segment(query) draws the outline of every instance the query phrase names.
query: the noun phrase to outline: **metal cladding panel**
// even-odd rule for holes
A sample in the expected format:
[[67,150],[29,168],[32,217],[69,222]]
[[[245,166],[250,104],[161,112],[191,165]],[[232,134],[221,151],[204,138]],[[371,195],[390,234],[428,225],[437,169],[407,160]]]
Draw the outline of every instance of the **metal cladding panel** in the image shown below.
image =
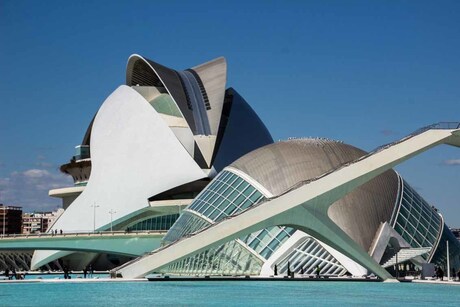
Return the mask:
[[[317,177],[343,164],[363,156],[365,152],[352,146],[334,141],[322,139],[294,139],[296,140],[283,141],[257,149],[234,162],[231,166],[240,170],[247,174],[257,181],[274,195],[279,195],[299,182]],[[334,203],[329,209],[328,213],[331,219],[353,239],[367,251],[371,243],[380,222],[389,221],[395,204],[398,190],[398,180],[395,172],[390,170],[375,178]]]
[[195,126],[192,110],[189,108],[185,92],[184,91],[183,86],[177,72],[172,69],[166,67],[153,61],[146,59],[149,64],[153,67],[158,74],[167,89],[176,102],[190,127],[194,132]]
[[81,145],[90,145],[90,140],[92,128],[94,120],[96,116],[96,114],[95,114],[92,119],[87,129],[83,139]]
[[255,149],[265,145],[273,143],[273,139],[264,124],[258,116],[242,97],[234,90],[230,88],[227,92],[222,115],[212,164],[218,172],[237,159]]
[[375,178],[354,190],[341,199],[337,201],[329,208],[328,213],[329,217],[346,233],[365,250],[368,251],[371,245],[380,224],[391,220],[391,215],[396,204],[398,189],[398,180],[396,174],[392,169]]
[[274,195],[278,195],[290,188],[301,181],[310,179],[325,173],[340,165],[353,160],[358,157],[362,156],[365,152],[354,147],[333,141],[318,139],[297,139],[293,140],[283,141],[257,149],[232,163],[231,166],[239,169],[249,175],[260,183]]
[[126,82],[130,87],[138,84],[144,86],[164,86],[177,104],[190,127],[194,132],[195,124],[192,111],[188,105],[187,99],[181,80],[176,71],[146,58],[144,58],[138,55],[132,55],[128,62],[126,76]]
[[217,135],[222,111],[225,93],[227,67],[225,58],[221,57],[216,59],[192,68],[199,76],[209,98],[210,107],[207,111],[211,128],[212,135]]

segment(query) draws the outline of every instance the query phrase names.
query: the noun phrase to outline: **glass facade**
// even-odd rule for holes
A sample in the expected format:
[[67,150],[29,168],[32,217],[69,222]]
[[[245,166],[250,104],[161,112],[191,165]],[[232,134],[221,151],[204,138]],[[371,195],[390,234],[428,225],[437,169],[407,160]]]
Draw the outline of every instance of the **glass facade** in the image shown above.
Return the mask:
[[[412,188],[401,178],[401,180],[403,187],[399,208],[399,212],[391,223],[396,231],[414,248],[423,247],[434,247],[440,234],[442,220],[438,213]],[[424,258],[428,259],[429,255],[425,255]]]
[[166,231],[171,228],[171,227],[179,217],[179,214],[171,214],[173,215],[156,216],[158,217],[149,218],[141,221],[136,224],[127,228],[127,231],[138,231],[151,230]]
[[236,240],[234,240],[222,245],[197,254],[174,263],[159,271],[184,275],[255,275],[259,274],[263,264],[263,261],[258,258],[244,247]]
[[[460,244],[456,237],[452,233],[445,224],[443,231],[440,241],[436,250],[432,258],[431,262],[438,266],[441,266],[444,270],[447,277],[447,242],[449,242],[449,254],[450,268],[454,270],[455,273],[457,273],[460,267]],[[451,271],[451,276],[456,276],[452,272]]]
[[248,208],[264,199],[262,194],[246,181],[234,173],[228,171],[224,171],[220,173],[192,203],[188,209],[195,211],[205,216],[211,220],[217,222],[228,216],[238,213]]
[[[167,273],[186,275],[208,275],[212,274],[235,275],[255,275],[260,274],[264,261],[269,259],[277,249],[291,237],[296,230],[292,228],[283,226],[274,226],[252,233],[241,238],[183,259],[164,268],[160,271]],[[231,171],[225,170],[218,175],[198,196],[182,214],[164,238],[164,243],[170,243],[213,224],[227,217],[238,213],[256,204],[265,199],[262,193],[245,180]],[[287,262],[291,263],[291,269],[299,273],[304,269],[306,274],[312,273],[319,264],[322,268],[322,274],[331,275],[343,274],[346,270],[320,245],[313,239],[307,238],[300,246],[294,249],[278,263],[280,273],[287,271]]]
[[346,270],[334,257],[315,240],[308,236],[299,246],[295,248],[277,264],[279,274],[286,274],[288,271],[288,265],[291,272],[307,274],[316,274],[316,269],[319,265],[321,275],[332,275],[336,276],[345,274]]
[[[222,220],[227,217],[238,213],[264,200],[263,194],[241,177],[229,171],[223,171],[217,175],[211,183],[205,188],[182,214],[168,232],[163,241],[165,244],[170,243]],[[261,252],[267,259],[280,244],[286,240],[293,231],[284,227],[273,227],[268,230],[263,230],[247,236],[241,240],[234,240],[222,245],[197,254],[170,265],[161,271],[164,272],[189,275],[216,274],[228,274],[233,275],[252,274],[259,274],[263,263],[262,259],[244,245],[250,243],[256,252]]]
[[214,223],[219,221],[224,218],[239,212],[259,202],[264,199],[262,194],[246,181],[234,173],[227,171],[223,171],[215,177],[211,183],[204,189],[184,211],[175,224],[164,238],[164,243],[170,243],[184,236],[202,229],[211,224],[208,219]]
[[177,222],[173,225],[164,238],[163,241],[165,244],[173,242],[191,233],[193,233],[206,227],[212,225],[202,218],[191,212],[185,209],[182,214],[177,220]]
[[[187,275],[259,275],[264,264],[297,230],[290,227],[280,226],[273,226],[247,235],[176,262],[162,269],[162,273],[169,273]],[[243,178],[227,169],[218,174],[214,179],[196,198],[177,220],[164,239],[164,243],[170,243],[210,226],[226,218],[239,213],[265,200],[263,194]],[[442,218],[422,197],[400,177],[400,190],[398,202],[390,222],[393,227],[413,248],[426,247],[432,247],[431,253],[422,256],[425,260],[429,260],[438,265],[446,265],[446,239],[450,242],[450,248],[451,262],[454,267],[460,266],[460,245],[445,226],[441,238]],[[321,275],[338,276],[345,274],[347,270],[317,241],[311,237],[306,237],[298,244],[290,249],[280,259],[274,260],[279,274],[287,274],[288,268],[291,272],[307,274],[315,274],[319,265]]]
[[277,226],[267,228],[259,231],[248,235],[240,239],[244,242],[244,243],[256,252],[265,259],[268,259],[278,247],[288,239],[295,231],[295,229],[289,227]]

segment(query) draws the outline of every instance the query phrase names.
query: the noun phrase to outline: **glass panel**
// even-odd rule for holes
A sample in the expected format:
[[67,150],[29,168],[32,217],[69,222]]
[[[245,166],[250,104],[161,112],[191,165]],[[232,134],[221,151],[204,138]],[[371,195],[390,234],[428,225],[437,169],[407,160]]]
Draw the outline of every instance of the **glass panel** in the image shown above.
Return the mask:
[[143,231],[150,230],[154,231],[157,230],[159,231],[168,230],[174,223],[179,217],[179,214],[171,214],[173,215],[168,215],[155,217],[146,219],[141,221],[134,225],[127,228],[127,231]]
[[160,94],[160,95],[151,101],[150,102],[150,103],[157,112],[171,116],[178,117],[182,117],[182,115],[179,109],[176,104],[169,95],[170,94]]

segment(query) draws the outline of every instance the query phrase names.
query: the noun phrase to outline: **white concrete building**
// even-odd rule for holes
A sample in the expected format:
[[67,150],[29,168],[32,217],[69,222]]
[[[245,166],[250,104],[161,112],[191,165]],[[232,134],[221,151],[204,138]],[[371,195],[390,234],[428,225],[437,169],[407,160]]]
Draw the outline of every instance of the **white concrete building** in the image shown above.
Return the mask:
[[[183,71],[174,70],[137,55],[132,55],[128,60],[125,85],[121,85],[104,102],[90,124],[82,142],[76,149],[76,154],[69,163],[61,166],[61,170],[74,178],[75,186],[49,191],[50,196],[62,198],[65,211],[50,229],[68,232],[86,232],[114,230],[167,230],[175,221],[181,211],[210,181],[224,167],[251,150],[273,142],[267,129],[252,109],[234,89],[226,89],[226,62],[223,57]],[[64,257],[71,267],[81,267],[95,261],[99,255],[58,251],[35,251],[32,262],[32,268],[38,268],[51,261]]]

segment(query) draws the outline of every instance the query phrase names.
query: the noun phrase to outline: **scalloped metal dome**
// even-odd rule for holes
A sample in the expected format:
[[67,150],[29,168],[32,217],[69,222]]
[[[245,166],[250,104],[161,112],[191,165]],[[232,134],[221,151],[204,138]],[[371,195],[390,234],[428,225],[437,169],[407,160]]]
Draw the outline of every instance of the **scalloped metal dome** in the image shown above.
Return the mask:
[[[258,182],[274,195],[279,195],[299,182],[317,177],[343,164],[356,159],[366,154],[366,152],[353,146],[337,141],[319,138],[304,138],[287,140],[264,146],[249,153],[229,165],[245,173]],[[389,221],[397,199],[398,191],[398,176],[393,170],[389,170],[351,192],[331,206],[328,212],[329,217],[356,242],[367,251],[381,222]]]
[[231,166],[240,170],[249,175],[261,184],[274,195],[278,195],[291,187],[301,181],[311,179],[335,168],[343,164],[358,158],[367,153],[366,152],[350,145],[345,144],[341,142],[327,139],[315,138],[304,138],[300,139],[293,139],[282,141],[259,148],[233,162]]

